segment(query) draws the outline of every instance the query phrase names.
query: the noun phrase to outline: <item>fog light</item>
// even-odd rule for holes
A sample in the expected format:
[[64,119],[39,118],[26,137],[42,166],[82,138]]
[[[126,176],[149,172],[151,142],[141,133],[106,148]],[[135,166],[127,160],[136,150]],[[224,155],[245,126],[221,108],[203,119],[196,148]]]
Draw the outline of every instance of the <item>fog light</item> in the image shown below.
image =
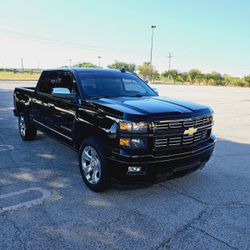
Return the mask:
[[139,172],[143,169],[141,167],[135,166],[132,166],[128,167],[128,173],[134,173]]
[[144,140],[139,138],[135,138],[131,139],[131,145],[135,148],[144,148],[145,146]]

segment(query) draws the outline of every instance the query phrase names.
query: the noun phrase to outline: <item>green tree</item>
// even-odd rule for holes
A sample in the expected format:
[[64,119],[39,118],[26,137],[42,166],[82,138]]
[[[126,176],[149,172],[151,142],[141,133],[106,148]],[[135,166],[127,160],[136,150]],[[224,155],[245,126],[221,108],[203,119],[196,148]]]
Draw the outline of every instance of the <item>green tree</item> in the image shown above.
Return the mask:
[[224,77],[219,73],[215,71],[214,71],[210,73],[209,76],[210,80],[212,80],[212,83],[215,85],[223,85],[225,84]]
[[79,63],[75,65],[73,65],[73,67],[80,68],[100,68],[98,66],[89,62],[81,62],[83,63]]
[[177,78],[177,82],[187,82],[188,80],[188,73],[186,72],[179,72]]
[[191,83],[195,83],[196,82],[200,83],[200,82],[202,79],[202,74],[200,70],[196,69],[191,69],[188,73],[188,79],[189,79]]
[[142,65],[138,67],[139,73],[141,75],[144,80],[148,80],[152,81],[159,77],[159,73],[155,70],[154,69],[152,65],[148,62],[144,62],[143,65]]
[[165,78],[171,79],[175,82],[174,83],[178,80],[178,76],[179,74],[177,70],[173,69],[172,70],[164,71],[166,72],[162,73],[162,76]]
[[108,68],[115,69],[125,69],[127,71],[134,73],[136,69],[136,65],[135,64],[118,61],[114,61],[116,62],[112,64],[107,66]]
[[246,76],[242,79],[247,83],[246,86],[250,87],[250,75]]

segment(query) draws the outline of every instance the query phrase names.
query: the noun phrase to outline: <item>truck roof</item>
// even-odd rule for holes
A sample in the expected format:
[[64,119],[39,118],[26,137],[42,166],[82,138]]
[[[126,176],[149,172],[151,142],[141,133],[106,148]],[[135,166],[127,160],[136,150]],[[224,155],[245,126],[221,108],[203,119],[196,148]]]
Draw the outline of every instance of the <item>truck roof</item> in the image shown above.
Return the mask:
[[119,70],[120,69],[115,69],[99,68],[56,68],[52,69],[47,69],[43,71],[62,70],[66,70],[70,71],[74,73],[78,73],[82,72],[87,73],[101,73],[105,74],[114,73],[126,72],[127,73],[132,74],[131,72]]

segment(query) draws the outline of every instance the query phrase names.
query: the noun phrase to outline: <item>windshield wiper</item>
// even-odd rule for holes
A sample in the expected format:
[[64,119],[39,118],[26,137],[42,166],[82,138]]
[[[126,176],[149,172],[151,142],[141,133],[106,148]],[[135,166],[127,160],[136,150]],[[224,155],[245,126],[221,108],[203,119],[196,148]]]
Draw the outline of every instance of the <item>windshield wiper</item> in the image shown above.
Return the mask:
[[131,95],[127,97],[142,97],[146,96],[141,94],[137,94],[135,95]]
[[110,98],[107,96],[90,96],[89,99],[97,99],[106,98]]

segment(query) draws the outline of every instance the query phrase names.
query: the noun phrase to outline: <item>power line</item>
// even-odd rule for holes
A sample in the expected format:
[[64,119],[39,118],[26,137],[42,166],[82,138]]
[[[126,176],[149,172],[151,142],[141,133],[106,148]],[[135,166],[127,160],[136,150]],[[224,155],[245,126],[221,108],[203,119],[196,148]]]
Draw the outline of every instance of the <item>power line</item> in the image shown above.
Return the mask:
[[110,48],[98,46],[88,45],[89,44],[78,43],[70,41],[66,41],[57,39],[50,38],[34,35],[32,35],[25,33],[3,29],[0,28],[0,30],[2,33],[0,36],[13,37],[17,37],[22,38],[28,40],[34,40],[46,42],[52,44],[56,44],[70,47],[79,48],[85,48],[85,49],[97,51],[104,50],[120,51],[133,51],[131,50],[114,48]]

